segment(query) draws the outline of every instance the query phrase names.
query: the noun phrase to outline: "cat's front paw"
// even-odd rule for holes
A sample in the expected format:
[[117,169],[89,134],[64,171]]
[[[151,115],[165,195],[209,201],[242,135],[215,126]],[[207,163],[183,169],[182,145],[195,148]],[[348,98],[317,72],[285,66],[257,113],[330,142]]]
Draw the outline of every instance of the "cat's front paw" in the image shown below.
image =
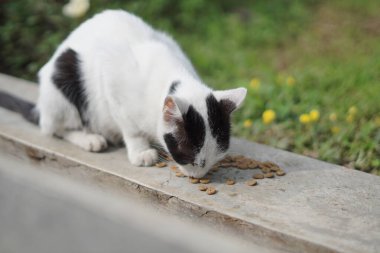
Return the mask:
[[100,152],[106,149],[107,147],[107,142],[105,138],[103,136],[95,134],[85,134],[78,142],[79,146],[80,146],[87,151],[94,152]]
[[149,149],[139,152],[131,152],[129,155],[129,159],[132,164],[138,166],[150,166],[154,164],[157,160],[158,159],[158,155],[157,150],[153,149]]

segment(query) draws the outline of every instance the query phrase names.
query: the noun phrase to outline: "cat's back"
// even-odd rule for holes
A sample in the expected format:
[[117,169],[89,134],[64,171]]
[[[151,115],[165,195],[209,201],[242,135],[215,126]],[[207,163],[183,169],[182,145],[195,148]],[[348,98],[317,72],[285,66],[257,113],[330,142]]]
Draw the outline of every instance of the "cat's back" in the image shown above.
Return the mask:
[[125,38],[131,43],[138,43],[151,38],[154,34],[154,30],[146,23],[140,18],[128,12],[121,10],[106,10],[96,15],[87,22],[90,22],[88,26],[89,32],[96,32],[98,31],[101,36],[108,34],[110,35],[109,39]]
[[[136,63],[135,57],[131,50],[136,45],[146,44],[154,39],[156,32],[150,26],[137,16],[128,12],[121,10],[106,10],[85,21],[69,34],[67,38],[62,42],[47,63],[43,66],[39,72],[40,77],[46,76],[50,78],[56,69],[55,67],[57,60],[69,50],[73,50],[81,63],[81,68],[85,79],[92,79],[97,77],[92,75],[104,67],[100,66],[105,63],[112,63],[106,65],[121,65],[125,64],[130,66]],[[121,60],[123,64],[118,64]]]
[[61,50],[60,49],[64,50],[69,47],[77,51],[81,51],[82,53],[86,53],[86,51],[93,53],[99,47],[113,46],[118,43],[123,44],[127,44],[131,46],[149,41],[154,37],[155,31],[146,23],[140,18],[128,12],[120,10],[106,10],[96,15],[83,23],[69,35],[65,41],[61,44],[56,53],[58,56]]

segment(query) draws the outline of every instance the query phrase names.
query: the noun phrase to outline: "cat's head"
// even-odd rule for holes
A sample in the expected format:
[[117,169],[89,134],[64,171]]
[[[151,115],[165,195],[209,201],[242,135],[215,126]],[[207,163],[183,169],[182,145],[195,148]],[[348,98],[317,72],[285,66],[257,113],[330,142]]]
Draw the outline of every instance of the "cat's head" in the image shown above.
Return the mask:
[[236,89],[217,91],[210,91],[206,96],[197,98],[196,103],[191,103],[173,95],[168,95],[165,100],[163,111],[163,121],[164,125],[163,138],[167,149],[173,158],[180,166],[181,171],[188,176],[200,178],[206,174],[215,163],[224,157],[229,147],[230,141],[230,127],[231,129],[230,117],[231,113],[238,108],[243,101],[247,92],[245,88],[238,88]]

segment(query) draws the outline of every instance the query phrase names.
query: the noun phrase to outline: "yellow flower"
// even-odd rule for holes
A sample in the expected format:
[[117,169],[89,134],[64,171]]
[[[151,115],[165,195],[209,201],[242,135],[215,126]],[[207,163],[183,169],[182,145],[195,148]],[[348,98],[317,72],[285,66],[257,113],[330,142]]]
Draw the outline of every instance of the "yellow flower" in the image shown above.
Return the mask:
[[289,86],[294,86],[295,84],[295,78],[292,76],[288,76],[286,79],[286,84]]
[[314,122],[318,121],[320,117],[320,115],[319,111],[314,109],[315,110],[311,110],[309,114],[310,118],[311,121]]
[[346,120],[348,123],[352,123],[353,122],[358,111],[357,107],[355,106],[351,106],[348,111],[347,118],[346,116]]
[[252,120],[248,119],[246,119],[243,124],[244,128],[250,128],[251,127],[253,123]]
[[356,106],[351,106],[348,111],[349,114],[352,115],[356,115],[356,114],[358,110]]
[[348,123],[352,123],[354,120],[354,115],[353,114],[349,114],[346,118],[346,120]]
[[333,134],[336,134],[340,132],[340,128],[336,126],[332,126],[334,127],[330,127],[332,128],[330,129]]
[[264,124],[268,124],[272,123],[275,119],[276,118],[276,114],[273,110],[269,109],[267,110],[265,110],[262,115],[262,120]]
[[337,116],[336,113],[331,113],[329,116],[330,121],[335,122],[337,120]]
[[253,78],[250,82],[250,87],[256,90],[258,90],[260,87],[261,82],[260,79],[256,78]]
[[309,114],[301,114],[299,117],[299,121],[303,124],[307,124],[311,122],[311,118]]

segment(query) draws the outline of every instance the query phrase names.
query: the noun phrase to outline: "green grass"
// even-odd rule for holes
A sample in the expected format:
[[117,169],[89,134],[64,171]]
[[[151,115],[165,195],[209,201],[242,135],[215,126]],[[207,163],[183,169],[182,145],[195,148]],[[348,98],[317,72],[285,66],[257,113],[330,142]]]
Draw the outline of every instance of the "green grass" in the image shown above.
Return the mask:
[[[78,24],[98,11],[108,8],[120,8],[129,10],[141,16],[154,26],[169,32],[178,40],[191,59],[206,83],[217,89],[244,86],[250,89],[245,104],[234,116],[234,134],[248,139],[375,174],[380,174],[380,103],[378,99],[380,89],[380,2],[367,0],[295,1],[214,1],[198,0],[176,1],[163,0],[147,1],[119,1],[92,0],[90,11],[82,19],[71,19],[61,15],[62,7],[67,1],[52,1],[48,4],[44,1],[22,0],[3,3],[0,9],[0,43],[2,47],[0,54],[0,68],[2,72],[33,80],[37,71],[53,52],[58,43]],[[313,109],[319,110],[320,120],[307,124],[299,123],[299,116]],[[275,111],[276,119],[270,124],[263,124],[262,113],[269,109]],[[347,122],[348,111],[351,106],[357,107],[357,113]],[[261,83],[259,88],[250,87],[250,82],[254,77]],[[292,87],[286,81],[290,76],[296,81]],[[336,122],[329,119],[331,112],[337,115]],[[250,127],[247,121],[253,122]]]

